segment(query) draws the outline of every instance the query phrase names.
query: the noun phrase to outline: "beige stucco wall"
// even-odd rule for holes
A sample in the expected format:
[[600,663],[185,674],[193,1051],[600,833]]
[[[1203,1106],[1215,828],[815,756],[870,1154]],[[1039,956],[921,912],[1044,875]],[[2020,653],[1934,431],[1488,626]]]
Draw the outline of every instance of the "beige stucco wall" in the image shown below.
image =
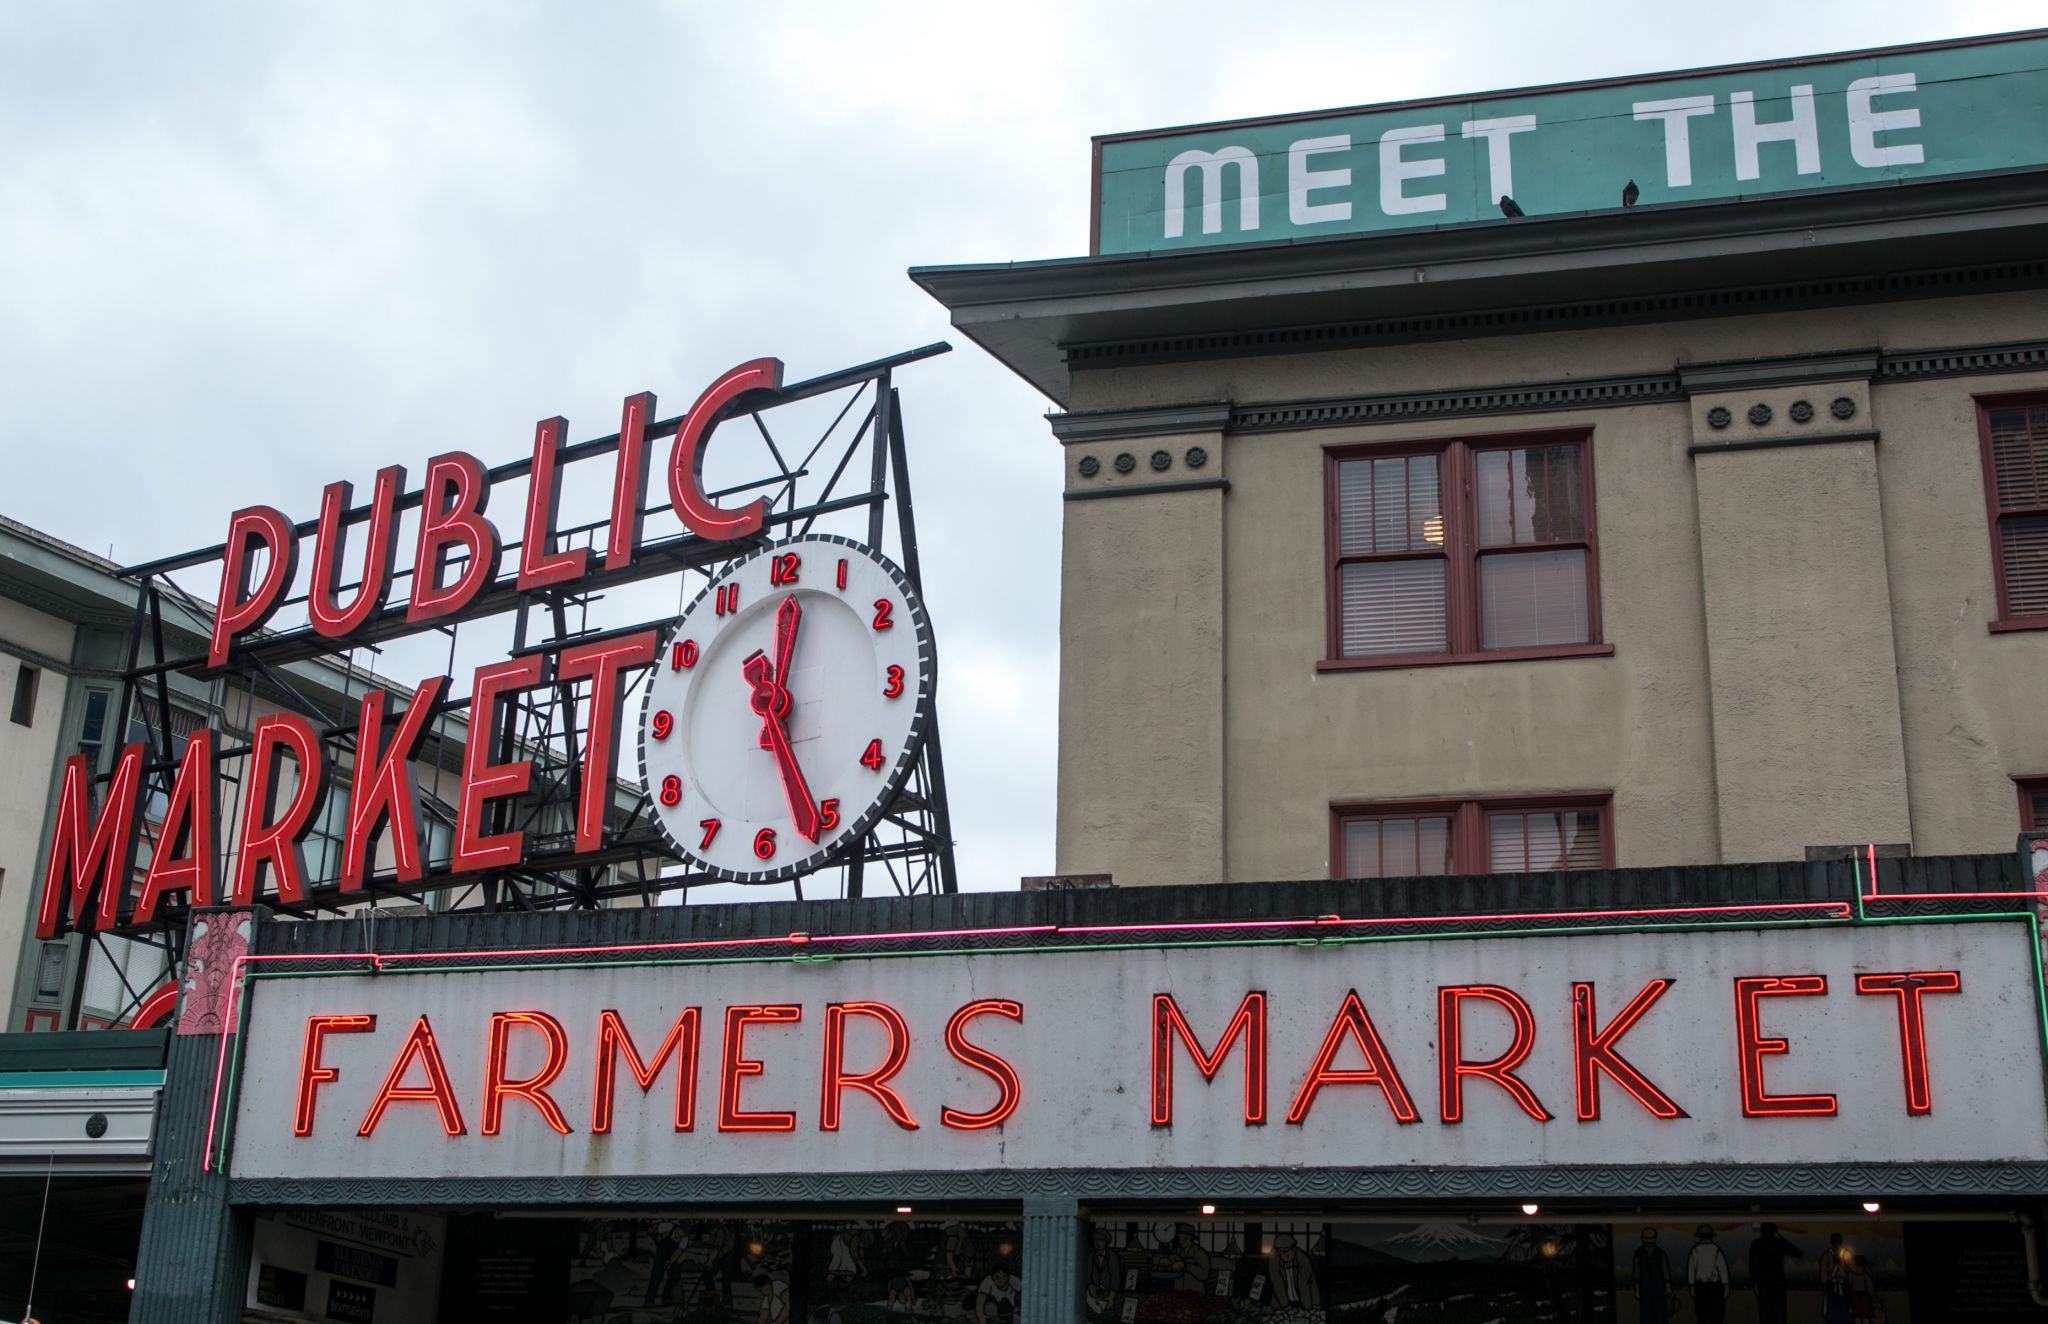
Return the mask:
[[68,623],[15,602],[0,602],[0,688],[0,989],[12,989],[25,931],[33,924],[32,908],[39,903],[40,885],[34,876],[67,690],[67,678],[52,667],[42,668],[30,727],[13,724],[10,707],[24,652],[47,662],[70,658],[73,629]]
[[[1228,457],[1229,491],[1069,503],[1063,581],[1059,866],[1063,872],[1113,872],[1120,883],[1325,876],[1333,802],[1612,789],[1617,863],[1626,866],[1798,857],[1806,844],[1909,840],[1920,854],[2008,850],[2018,817],[2011,776],[2048,772],[2048,716],[2035,698],[2048,678],[2048,634],[1990,634],[1994,600],[1972,393],[2048,387],[2048,373],[1849,386],[1862,406],[1852,427],[1880,429],[1882,441],[1688,456],[1703,401],[1226,437],[1212,449]],[[1322,460],[1327,445],[1574,427],[1592,432],[1606,657],[1318,673],[1325,646]],[[2013,294],[1542,335],[1077,373],[1076,411],[1215,401],[1282,401],[1667,371],[1675,365],[1830,351],[1971,345],[2038,336],[2048,295]],[[1206,803],[1212,784],[1192,771],[1220,734],[1221,860],[1186,807]],[[1813,395],[1824,408],[1834,386],[1734,393],[1759,399]],[[1220,654],[1212,648],[1212,574],[1220,591]],[[1078,454],[1117,446],[1064,447],[1070,482]]]

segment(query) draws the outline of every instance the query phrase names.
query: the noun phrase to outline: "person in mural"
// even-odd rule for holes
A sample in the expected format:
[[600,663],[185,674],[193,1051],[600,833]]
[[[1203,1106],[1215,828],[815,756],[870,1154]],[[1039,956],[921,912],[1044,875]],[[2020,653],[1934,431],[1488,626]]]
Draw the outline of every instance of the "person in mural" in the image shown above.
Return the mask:
[[1191,1225],[1184,1223],[1177,1225],[1168,1264],[1175,1271],[1174,1290],[1194,1292],[1208,1291],[1212,1261],[1208,1251],[1201,1245],[1195,1228]]
[[1871,1261],[1866,1257],[1859,1255],[1854,1257],[1848,1278],[1849,1308],[1853,1324],[1873,1324],[1881,1313]]
[[1701,1223],[1696,1230],[1696,1241],[1687,1260],[1687,1280],[1691,1287],[1697,1324],[1721,1324],[1725,1318],[1726,1301],[1731,1282],[1728,1264],[1716,1241],[1715,1230],[1709,1225]]
[[752,1280],[760,1299],[760,1304],[756,1324],[789,1324],[791,1311],[790,1292],[787,1282],[761,1273]]
[[844,1282],[858,1275],[860,1271],[859,1229],[849,1225],[836,1230],[831,1240],[827,1273],[828,1279],[837,1282]]
[[738,1238],[730,1224],[713,1223],[706,1239],[706,1257],[700,1274],[698,1287],[700,1295],[707,1298],[714,1292],[729,1312],[732,1304],[732,1285],[739,1272],[740,1251]]
[[1748,1253],[1749,1273],[1757,1299],[1758,1324],[1786,1324],[1788,1284],[1785,1261],[1803,1257],[1803,1252],[1781,1234],[1776,1223],[1761,1223],[1758,1236],[1750,1242]]
[[989,1276],[983,1279],[976,1292],[973,1307],[976,1324],[1014,1324],[1017,1315],[1018,1297],[1017,1285],[1006,1264],[998,1260]]
[[1274,1238],[1266,1270],[1269,1281],[1270,1303],[1276,1307],[1299,1307],[1309,1310],[1321,1310],[1320,1292],[1312,1262],[1293,1236],[1283,1233]]
[[1672,1270],[1668,1255],[1658,1243],[1658,1233],[1654,1227],[1644,1227],[1641,1231],[1639,1245],[1632,1258],[1631,1265],[1633,1290],[1637,1301],[1640,1324],[1667,1324],[1674,1303]]
[[643,1304],[649,1306],[669,1301],[668,1293],[672,1287],[680,1285],[681,1271],[681,1252],[686,1240],[678,1231],[676,1223],[664,1220],[656,1225],[651,1264]]
[[955,1222],[949,1222],[943,1225],[941,1238],[945,1277],[952,1279],[958,1279],[967,1277],[966,1248],[967,1233],[962,1224]]
[[1840,1232],[1830,1234],[1828,1249],[1819,1264],[1822,1317],[1826,1324],[1850,1324],[1851,1318],[1849,1280],[1852,1268],[1852,1256]]
[[886,1285],[886,1308],[889,1312],[912,1314],[917,1312],[917,1299],[913,1280],[905,1274],[899,1273],[890,1278]]
[[1124,1274],[1122,1258],[1113,1247],[1111,1228],[1098,1226],[1093,1229],[1086,1304],[1091,1316],[1105,1316],[1112,1312],[1122,1286]]

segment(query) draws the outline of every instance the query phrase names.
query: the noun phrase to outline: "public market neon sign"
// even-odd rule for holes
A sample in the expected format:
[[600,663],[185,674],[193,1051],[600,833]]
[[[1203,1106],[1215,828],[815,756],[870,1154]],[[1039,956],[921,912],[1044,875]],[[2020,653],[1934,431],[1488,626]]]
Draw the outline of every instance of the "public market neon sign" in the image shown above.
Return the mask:
[[[211,728],[196,729],[183,743],[157,842],[130,915],[122,914],[140,847],[145,744],[126,744],[95,803],[94,770],[82,754],[68,758],[53,820],[37,926],[38,937],[55,937],[64,923],[85,930],[151,922],[170,898],[192,906],[257,903],[268,886],[287,905],[305,900],[308,882],[304,849],[334,780],[320,732],[305,718],[287,712],[260,718],[252,733],[246,805],[233,877],[223,874],[218,738]],[[366,511],[353,508],[354,488],[345,480],[326,486],[314,526],[306,611],[312,633],[337,646],[356,639],[394,602],[401,512],[416,504],[420,512],[404,620],[413,629],[458,617],[497,581],[504,543],[489,515],[491,474],[474,455],[453,450],[429,459],[421,489],[408,494],[402,465],[379,470]],[[657,634],[651,629],[485,664],[475,671],[449,875],[513,866],[526,857],[524,831],[486,832],[487,810],[531,789],[532,760],[495,761],[509,702],[518,692],[557,682],[587,680],[591,706],[575,815],[575,850],[598,851],[617,764],[623,678],[656,660]],[[423,680],[396,714],[386,690],[371,691],[361,702],[339,882],[343,894],[363,891],[381,842],[388,838],[397,880],[410,884],[426,877],[424,827],[413,766],[451,681],[441,675]],[[536,424],[513,588],[526,593],[629,567],[643,542],[653,392],[623,402],[606,539],[594,564],[591,549],[556,547],[565,418],[547,418]],[[232,662],[238,645],[276,616],[297,576],[302,540],[297,526],[277,507],[258,504],[230,517],[206,666],[217,670]],[[719,419],[782,387],[782,362],[765,357],[737,365],[706,387],[681,421],[665,466],[669,506],[686,531],[713,543],[754,537],[764,529],[766,499],[721,507],[702,488],[704,448]],[[343,603],[341,583],[358,571],[354,597]],[[361,523],[360,545],[350,552],[350,527]],[[285,764],[295,770],[286,794]]]

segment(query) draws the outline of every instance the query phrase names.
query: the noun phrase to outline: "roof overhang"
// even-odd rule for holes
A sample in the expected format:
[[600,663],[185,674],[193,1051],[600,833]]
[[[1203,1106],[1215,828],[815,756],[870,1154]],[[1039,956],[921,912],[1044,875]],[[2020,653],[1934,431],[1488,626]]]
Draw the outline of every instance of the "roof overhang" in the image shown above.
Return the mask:
[[[1884,276],[1891,284],[1860,295],[1865,299],[1960,292],[1935,280],[1900,286],[1903,275],[2020,263],[2009,284],[2040,286],[2048,241],[2048,171],[2029,170],[1709,203],[1681,204],[1474,223],[1421,231],[1175,252],[912,269],[909,276],[950,311],[954,326],[1064,408],[1078,367],[1544,330],[1526,310],[1575,309],[1572,326],[1732,314],[1772,304],[1712,299],[1616,306],[1615,301],[1762,287],[1800,288],[1851,277]],[[1857,302],[1857,291],[1835,289],[1809,301]]]

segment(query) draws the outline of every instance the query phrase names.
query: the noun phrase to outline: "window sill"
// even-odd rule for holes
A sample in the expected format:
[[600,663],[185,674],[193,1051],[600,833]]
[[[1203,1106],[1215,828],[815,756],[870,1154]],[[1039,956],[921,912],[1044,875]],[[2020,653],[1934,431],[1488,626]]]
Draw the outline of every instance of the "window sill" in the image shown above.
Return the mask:
[[1996,620],[1988,624],[1988,631],[1993,634],[2048,630],[2048,617],[2021,617],[2012,619]]
[[[1429,666],[1458,665],[1555,659],[1613,656],[1613,644],[1590,643],[1495,650],[1461,654],[1440,653],[1385,655],[1323,659],[1316,664],[1317,672],[1399,669]],[[2039,626],[2030,628],[2048,628],[2048,619]]]

